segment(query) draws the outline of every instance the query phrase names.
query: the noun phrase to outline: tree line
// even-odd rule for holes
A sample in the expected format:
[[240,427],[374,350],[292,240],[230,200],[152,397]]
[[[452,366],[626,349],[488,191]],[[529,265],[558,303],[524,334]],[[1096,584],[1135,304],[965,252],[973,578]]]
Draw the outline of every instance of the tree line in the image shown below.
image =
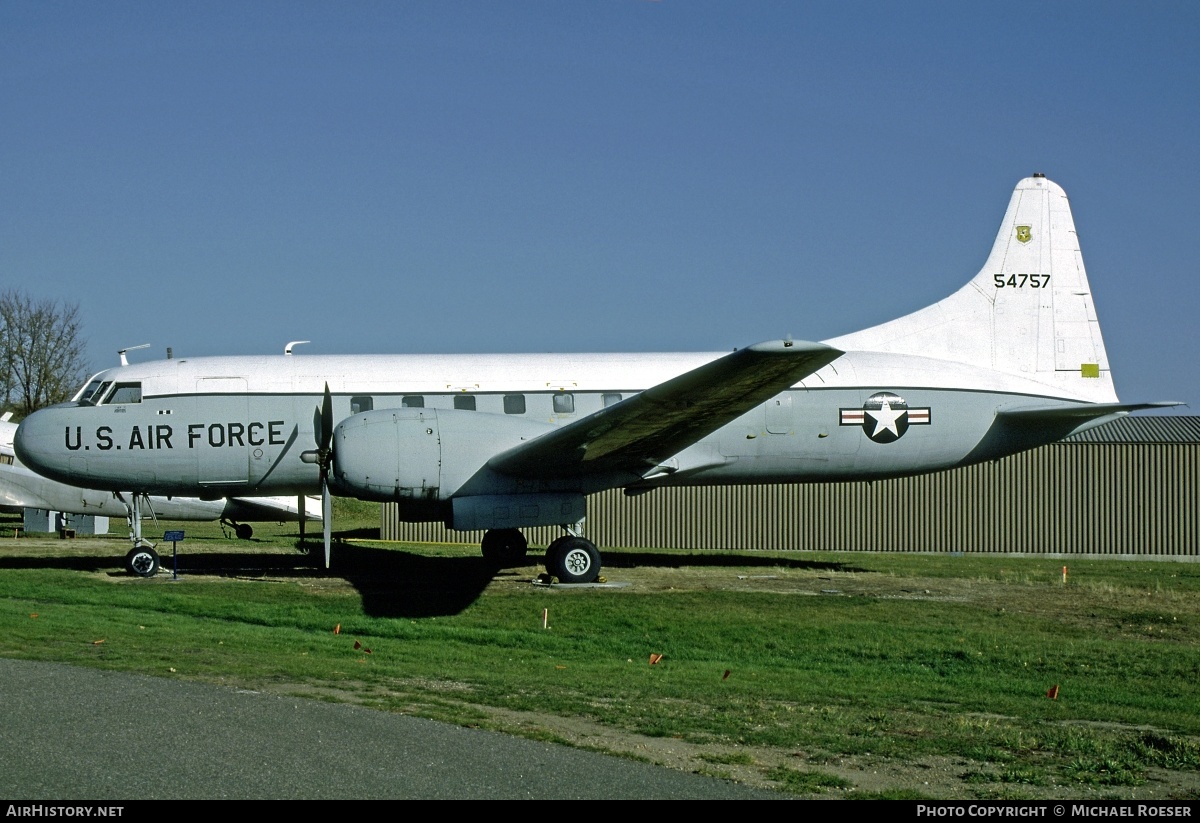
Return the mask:
[[69,399],[87,375],[79,307],[65,301],[34,298],[20,291],[11,289],[0,292],[0,389],[3,393],[3,409],[12,411],[18,420],[40,408]]

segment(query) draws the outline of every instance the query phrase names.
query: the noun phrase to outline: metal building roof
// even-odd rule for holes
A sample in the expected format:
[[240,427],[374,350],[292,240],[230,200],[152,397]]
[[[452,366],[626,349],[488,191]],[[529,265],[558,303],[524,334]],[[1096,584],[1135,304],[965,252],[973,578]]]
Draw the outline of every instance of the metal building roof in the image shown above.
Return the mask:
[[1160,444],[1169,443],[1192,444],[1200,443],[1200,416],[1168,415],[1130,415],[1067,438],[1060,442],[1067,444]]

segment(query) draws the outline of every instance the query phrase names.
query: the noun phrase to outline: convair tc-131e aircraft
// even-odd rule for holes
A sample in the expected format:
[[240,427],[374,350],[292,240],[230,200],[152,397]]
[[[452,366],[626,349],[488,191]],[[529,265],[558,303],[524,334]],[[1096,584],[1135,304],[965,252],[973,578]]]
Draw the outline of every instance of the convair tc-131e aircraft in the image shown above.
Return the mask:
[[581,534],[587,495],[618,486],[635,495],[666,486],[863,480],[932,472],[989,460],[1052,442],[1131,411],[1175,404],[1118,402],[1067,197],[1060,187],[1039,174],[1017,184],[990,254],[981,271],[955,294],[905,317],[821,343],[775,339],[728,353],[298,356],[188,358],[127,365],[99,372],[72,401],[36,412],[20,425],[15,444],[20,459],[47,477],[87,487],[195,497],[324,493],[325,563],[329,566],[329,494],[396,503],[405,521],[442,521],[457,530],[484,530],[482,553],[499,563],[517,563],[527,552],[522,526],[561,525],[565,533],[546,549],[546,570],[563,582],[594,582],[602,565],[597,547]]

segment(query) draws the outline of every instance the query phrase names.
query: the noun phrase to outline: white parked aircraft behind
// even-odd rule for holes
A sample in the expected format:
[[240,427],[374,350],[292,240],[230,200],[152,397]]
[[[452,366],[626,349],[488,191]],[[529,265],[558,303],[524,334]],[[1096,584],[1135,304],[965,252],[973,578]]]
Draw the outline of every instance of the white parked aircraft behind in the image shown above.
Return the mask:
[[[18,425],[9,421],[10,413],[5,413],[0,419],[0,506],[41,509],[71,514],[130,519],[134,516],[131,493],[84,489],[46,478],[28,469],[14,456],[13,441]],[[218,521],[232,528],[240,539],[249,539],[253,536],[252,522],[291,522],[300,520],[298,497],[226,498],[207,500],[191,497],[155,497],[142,498],[142,508],[156,518],[177,521]],[[153,574],[157,567],[152,558],[135,546],[125,560],[130,571],[144,575]],[[316,497],[306,500],[305,517],[306,521],[320,521],[320,500]]]
[[[664,486],[849,481],[933,472],[998,458],[1055,441],[1128,412],[1172,403],[1119,403],[1065,191],[1039,173],[1017,183],[985,266],[956,293],[908,316],[821,343],[776,339],[729,353],[665,354],[262,356],[169,359],[108,369],[94,376],[71,402],[35,412],[20,425],[15,446],[22,460],[48,478],[105,489],[192,496],[323,493],[326,513],[330,493],[396,503],[401,519],[442,521],[458,530],[484,530],[483,553],[500,564],[518,561],[528,548],[520,527],[561,524],[565,533],[547,548],[547,571],[564,582],[593,582],[601,569],[597,547],[581,535],[588,494],[619,487],[632,496]],[[326,566],[329,562],[329,516],[325,518]]]

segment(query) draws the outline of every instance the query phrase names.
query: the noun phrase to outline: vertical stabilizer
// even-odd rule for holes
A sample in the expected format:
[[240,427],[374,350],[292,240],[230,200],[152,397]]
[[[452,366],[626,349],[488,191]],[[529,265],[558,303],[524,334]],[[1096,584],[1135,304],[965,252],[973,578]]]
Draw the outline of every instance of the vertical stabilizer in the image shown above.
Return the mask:
[[1045,383],[1057,395],[1090,402],[1113,402],[1117,399],[1068,200],[1062,188],[1038,174],[1017,183],[989,257],[982,270],[962,289],[933,305],[896,320],[825,342],[846,351],[875,351],[917,355],[971,364]]

